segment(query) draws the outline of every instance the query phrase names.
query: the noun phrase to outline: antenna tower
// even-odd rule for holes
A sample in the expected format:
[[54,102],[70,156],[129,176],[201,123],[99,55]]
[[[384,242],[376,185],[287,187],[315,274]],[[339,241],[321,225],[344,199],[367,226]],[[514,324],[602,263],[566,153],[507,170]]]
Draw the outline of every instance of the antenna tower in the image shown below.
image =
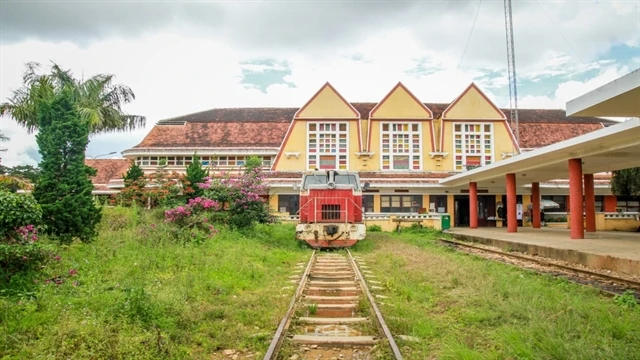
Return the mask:
[[519,144],[519,129],[518,116],[517,93],[516,68],[515,59],[515,53],[513,31],[512,11],[511,0],[504,0],[505,21],[506,35],[507,50],[508,68],[509,88],[510,112],[510,118],[511,126],[515,131],[516,142]]

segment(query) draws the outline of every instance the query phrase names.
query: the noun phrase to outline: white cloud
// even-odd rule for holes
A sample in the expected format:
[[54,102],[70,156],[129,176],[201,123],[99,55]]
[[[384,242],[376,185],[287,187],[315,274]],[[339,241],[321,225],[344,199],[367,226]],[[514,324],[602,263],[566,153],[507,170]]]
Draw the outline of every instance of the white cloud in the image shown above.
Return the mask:
[[[193,27],[191,35],[177,35],[159,25],[152,34],[142,32],[134,37],[112,37],[80,45],[69,42],[49,42],[32,40],[0,45],[0,100],[4,101],[20,84],[25,62],[34,61],[47,65],[52,60],[73,71],[75,75],[87,77],[97,73],[114,73],[117,81],[132,87],[138,99],[125,107],[126,111],[147,116],[148,122],[146,129],[131,133],[102,135],[92,138],[87,154],[95,155],[124,150],[138,143],[157,120],[217,107],[301,106],[328,80],[350,101],[380,101],[398,81],[402,81],[423,102],[451,102],[474,80],[500,107],[508,104],[503,15],[500,2],[484,2],[467,52],[461,64],[461,58],[475,10],[475,2],[456,8],[445,1],[432,12],[427,11],[433,4],[416,5],[409,17],[392,14],[399,19],[394,23],[382,22],[368,35],[351,35],[351,39],[365,39],[355,43],[341,41],[332,48],[331,31],[325,34],[323,47],[314,48],[298,39],[291,44],[281,44],[270,50],[262,46],[248,47],[249,40],[239,43],[227,40],[234,27],[221,28],[220,34],[197,35]],[[532,96],[521,92],[519,102],[521,108],[564,108],[565,102],[630,71],[614,59],[597,59],[615,43],[639,44],[637,17],[638,5],[621,2],[612,5],[577,4],[573,2],[535,4],[518,2],[514,9],[518,76],[549,88],[549,96]],[[36,163],[26,152],[35,147],[35,139],[8,119],[1,119],[1,130],[12,137],[3,156],[3,164]],[[243,70],[261,72],[270,69],[284,70],[285,63],[292,72],[283,79],[288,84],[272,84],[263,92],[242,83]],[[568,76],[598,70],[597,76],[580,81],[570,80]],[[565,41],[539,8],[544,9],[566,37]],[[269,65],[262,65],[255,59],[269,59]],[[260,29],[253,29],[246,34],[254,34]]]

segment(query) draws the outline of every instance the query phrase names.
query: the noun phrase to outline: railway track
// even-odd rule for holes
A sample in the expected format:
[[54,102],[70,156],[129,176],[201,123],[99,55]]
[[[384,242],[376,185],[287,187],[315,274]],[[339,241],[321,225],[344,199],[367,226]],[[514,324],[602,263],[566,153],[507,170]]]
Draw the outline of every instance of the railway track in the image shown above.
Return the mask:
[[[402,359],[400,352],[378,308],[356,261],[349,250],[329,253],[318,253],[315,249],[306,267],[299,265],[299,269],[305,268],[299,278],[298,287],[265,355],[263,360],[288,359],[370,359],[385,346],[389,346],[387,358]],[[361,267],[366,268],[366,264],[360,263]]]
[[[600,290],[610,295],[621,295],[625,290],[630,289],[634,291],[636,298],[640,299],[640,282],[615,276],[605,274],[567,265],[551,262],[545,260],[523,255],[506,252],[485,247],[476,246],[465,242],[441,238],[439,241],[450,246],[459,247],[473,250],[479,252],[492,254],[502,258],[513,259],[527,263],[532,263],[538,265],[539,269],[533,271],[564,277],[571,281],[585,285],[596,287]],[[541,269],[548,268],[558,270],[553,272]]]

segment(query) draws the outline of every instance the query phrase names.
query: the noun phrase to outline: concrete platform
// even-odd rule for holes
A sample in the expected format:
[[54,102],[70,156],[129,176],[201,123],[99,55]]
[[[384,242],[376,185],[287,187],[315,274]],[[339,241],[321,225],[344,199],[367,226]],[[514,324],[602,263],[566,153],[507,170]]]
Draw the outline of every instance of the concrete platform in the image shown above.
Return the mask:
[[585,265],[595,268],[612,270],[631,274],[640,275],[640,233],[615,232],[607,231],[592,233],[585,232],[585,239],[577,240],[570,239],[570,231],[566,229],[548,228],[535,229],[527,227],[519,227],[517,233],[507,233],[507,228],[480,228],[476,229],[462,228],[454,228],[447,231],[457,239],[477,242],[507,250],[512,250]]

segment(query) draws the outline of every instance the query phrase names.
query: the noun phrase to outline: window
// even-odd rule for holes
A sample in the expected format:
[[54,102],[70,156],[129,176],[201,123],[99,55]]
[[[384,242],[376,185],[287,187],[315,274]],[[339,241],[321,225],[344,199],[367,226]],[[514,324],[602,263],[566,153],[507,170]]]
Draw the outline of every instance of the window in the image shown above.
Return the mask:
[[459,171],[470,170],[476,167],[492,164],[493,159],[492,136],[492,124],[454,123],[454,167],[455,171]]
[[636,197],[618,197],[617,201],[616,212],[640,212],[640,198]]
[[381,212],[386,213],[417,213],[420,208],[422,208],[422,195],[381,195]]
[[566,199],[567,197],[563,195],[559,196],[552,196],[544,195],[540,197],[544,200],[549,200],[558,203],[559,207],[560,208],[553,208],[545,209],[545,212],[567,212]]
[[[176,156],[160,157],[153,156],[149,157],[136,157],[136,164],[142,166],[159,166],[163,160],[169,166],[187,166],[193,162],[192,156]],[[203,166],[208,167],[208,166],[219,167],[240,167],[245,166],[247,157],[243,156],[201,156],[200,160]],[[272,161],[272,156],[258,156],[262,161],[262,167],[271,167]]]
[[420,129],[422,124],[416,123],[381,123],[381,166],[382,170],[421,170],[421,165],[420,156],[421,148]]
[[293,195],[280,194],[278,197],[278,212],[286,212],[292,215],[296,215],[299,210],[299,194]]
[[[438,213],[447,213],[447,195],[430,195],[429,198],[430,204],[430,208],[429,211],[433,210],[434,211]],[[432,208],[431,204],[434,204]]]
[[374,212],[374,195],[363,195],[362,202],[364,212]]
[[308,136],[307,140],[308,148],[308,158],[307,167],[312,170],[317,169],[327,169],[348,170],[348,165],[347,161],[348,157],[348,123],[308,123]]

